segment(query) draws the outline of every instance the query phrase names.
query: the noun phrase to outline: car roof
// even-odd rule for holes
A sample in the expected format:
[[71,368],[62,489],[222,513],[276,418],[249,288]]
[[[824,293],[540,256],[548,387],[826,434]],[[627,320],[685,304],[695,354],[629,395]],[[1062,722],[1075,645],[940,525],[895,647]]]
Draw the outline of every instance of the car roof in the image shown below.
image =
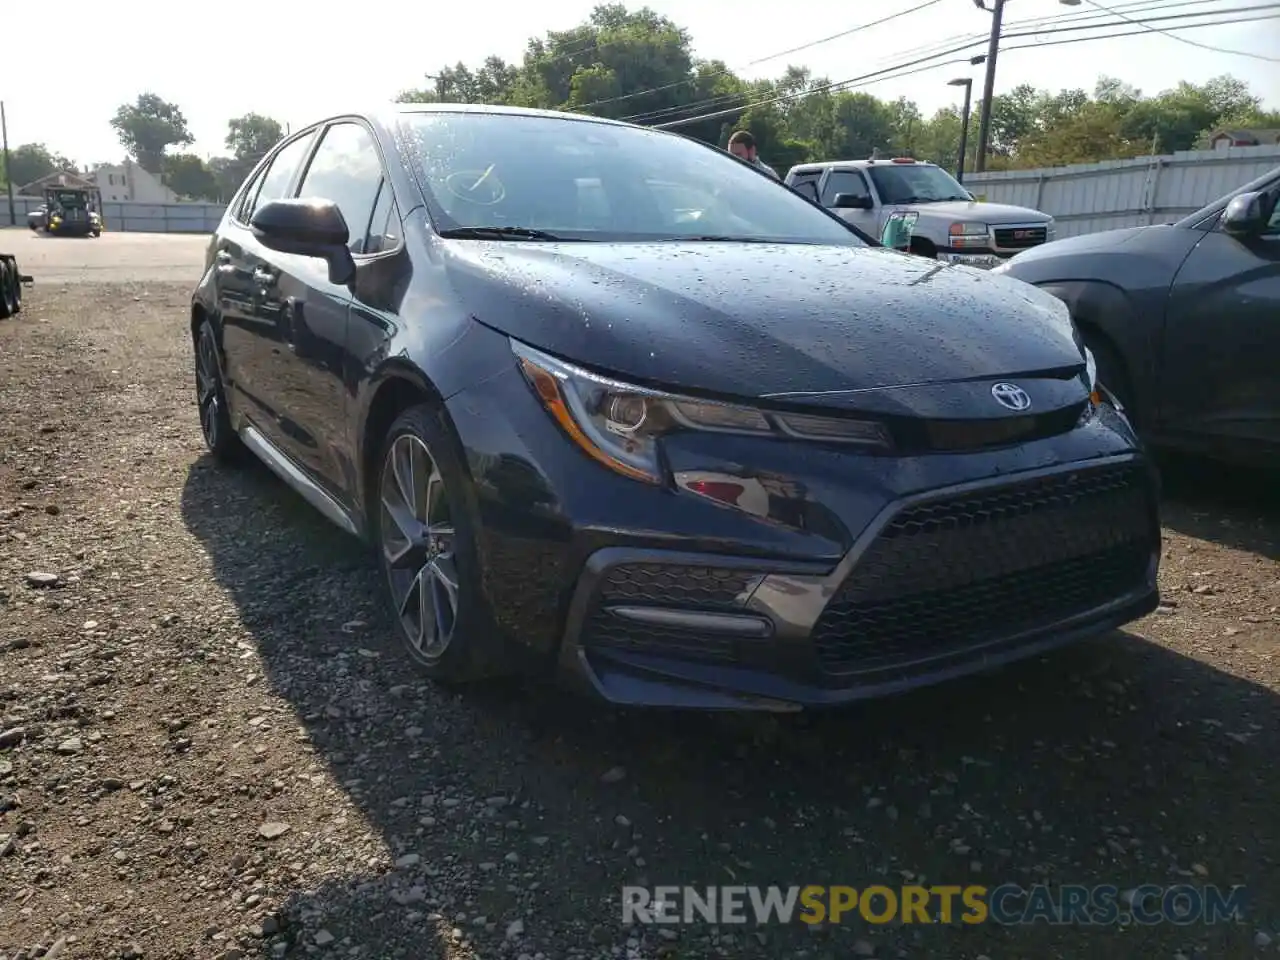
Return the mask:
[[[306,124],[304,130],[344,118],[359,117],[389,130],[403,117],[416,114],[435,113],[461,113],[539,117],[596,123],[606,125],[634,127],[638,125],[587,114],[503,105],[442,102],[414,103],[383,103],[372,105],[355,105],[349,110],[329,113]],[[670,131],[654,131],[666,133]]]
[[909,162],[896,162],[891,158],[874,160],[868,159],[846,160],[836,160],[812,162],[795,165],[787,172],[791,174],[821,172],[830,169],[863,169],[883,165],[904,166],[911,165],[932,167],[937,165],[929,161],[913,160]]

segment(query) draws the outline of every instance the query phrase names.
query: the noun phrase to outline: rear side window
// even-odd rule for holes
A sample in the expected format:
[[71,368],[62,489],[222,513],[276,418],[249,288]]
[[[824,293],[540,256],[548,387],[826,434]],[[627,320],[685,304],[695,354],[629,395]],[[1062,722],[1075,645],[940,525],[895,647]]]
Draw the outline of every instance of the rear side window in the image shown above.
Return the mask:
[[844,171],[839,170],[831,172],[822,193],[822,204],[829,207],[833,205],[835,197],[839,194],[848,194],[860,197],[870,197],[870,191],[862,174],[857,171]]
[[275,155],[257,184],[250,187],[241,210],[239,219],[245,223],[249,222],[254,212],[261,204],[273,200],[286,199],[298,168],[309,150],[315,134],[312,130],[289,143]]

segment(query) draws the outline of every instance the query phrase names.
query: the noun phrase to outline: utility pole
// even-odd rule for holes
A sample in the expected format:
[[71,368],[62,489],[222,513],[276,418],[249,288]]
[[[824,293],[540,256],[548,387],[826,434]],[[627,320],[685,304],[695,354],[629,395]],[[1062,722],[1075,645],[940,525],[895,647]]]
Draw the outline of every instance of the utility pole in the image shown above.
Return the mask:
[[0,142],[2,142],[4,166],[7,190],[10,226],[17,226],[14,194],[14,189],[11,172],[9,147],[7,133],[7,121],[4,102],[0,100]]
[[950,86],[962,86],[964,90],[964,98],[961,116],[961,127],[959,148],[958,152],[956,180],[963,184],[964,170],[967,153],[967,141],[971,107],[972,81],[968,76],[949,81]]
[[[989,11],[992,17],[992,23],[987,56],[978,145],[975,158],[975,172],[980,173],[985,171],[986,158],[989,143],[991,112],[994,89],[995,76],[1005,0],[993,0],[993,8]],[[973,0],[980,9],[987,10],[983,0]]]

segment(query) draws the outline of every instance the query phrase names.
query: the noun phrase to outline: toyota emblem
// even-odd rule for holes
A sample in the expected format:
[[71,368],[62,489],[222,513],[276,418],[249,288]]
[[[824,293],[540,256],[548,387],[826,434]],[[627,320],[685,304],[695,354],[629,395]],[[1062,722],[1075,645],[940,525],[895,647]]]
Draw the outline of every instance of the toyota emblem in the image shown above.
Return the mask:
[[1030,408],[1032,401],[1028,393],[1020,387],[1014,384],[1006,382],[998,382],[991,387],[991,393],[994,399],[1005,408],[1018,412],[1024,411]]

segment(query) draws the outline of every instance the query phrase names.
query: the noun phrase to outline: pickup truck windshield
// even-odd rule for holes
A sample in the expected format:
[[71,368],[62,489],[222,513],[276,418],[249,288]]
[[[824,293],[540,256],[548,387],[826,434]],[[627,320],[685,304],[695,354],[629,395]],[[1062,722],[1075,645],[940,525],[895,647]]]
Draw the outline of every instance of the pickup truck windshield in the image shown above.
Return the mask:
[[883,204],[920,203],[954,201],[971,201],[971,197],[954,178],[939,167],[926,165],[884,163],[870,166],[867,171],[870,175]]

